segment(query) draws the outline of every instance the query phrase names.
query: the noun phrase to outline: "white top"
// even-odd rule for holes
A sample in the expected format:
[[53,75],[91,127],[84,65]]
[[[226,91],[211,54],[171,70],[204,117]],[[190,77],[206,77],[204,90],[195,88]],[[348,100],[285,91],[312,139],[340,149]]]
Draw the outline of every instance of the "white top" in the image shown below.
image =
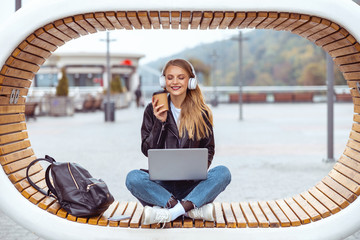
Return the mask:
[[179,127],[180,119],[179,121],[181,110],[181,109],[175,107],[173,103],[172,102],[171,100],[170,102],[170,106],[172,114],[178,127]]

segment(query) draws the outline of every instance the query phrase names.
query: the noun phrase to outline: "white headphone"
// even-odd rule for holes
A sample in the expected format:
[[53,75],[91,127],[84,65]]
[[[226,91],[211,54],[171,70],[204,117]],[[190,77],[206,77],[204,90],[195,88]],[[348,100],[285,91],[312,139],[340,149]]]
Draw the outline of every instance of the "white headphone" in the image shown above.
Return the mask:
[[[194,76],[193,78],[189,78],[188,84],[188,88],[189,90],[193,90],[196,89],[197,83],[197,79],[194,68],[190,62],[186,60],[182,59],[183,60],[187,62],[190,66],[193,74]],[[161,75],[159,79],[160,86],[161,88],[165,88],[166,86],[166,81],[164,73],[164,68],[161,73]],[[166,66],[168,63],[165,64],[165,65]]]

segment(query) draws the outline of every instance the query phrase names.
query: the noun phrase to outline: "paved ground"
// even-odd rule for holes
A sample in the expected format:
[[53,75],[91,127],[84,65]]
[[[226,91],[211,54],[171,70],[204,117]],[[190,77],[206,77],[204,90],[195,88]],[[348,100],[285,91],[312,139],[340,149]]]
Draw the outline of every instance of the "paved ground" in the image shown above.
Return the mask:
[[[216,151],[213,166],[221,164],[228,166],[232,173],[232,181],[228,188],[215,200],[220,201],[238,201],[267,200],[288,197],[306,190],[313,186],[327,174],[334,164],[321,161],[326,158],[326,104],[322,103],[314,104],[252,104],[244,106],[244,121],[238,121],[238,105],[220,105],[213,109],[215,126]],[[129,108],[116,111],[116,121],[112,123],[104,123],[104,116],[103,112],[87,113],[77,113],[74,117],[62,118],[40,117],[35,121],[30,121],[27,125],[31,142],[37,156],[52,155],[57,161],[75,161],[86,167],[94,176],[105,180],[108,184],[110,189],[117,199],[126,200],[135,200],[126,189],[124,182],[127,172],[133,169],[146,168],[147,162],[140,150],[140,131],[143,109]],[[335,158],[339,157],[343,151],[347,141],[352,122],[352,104],[335,104],[335,142],[334,146]],[[0,239],[20,239],[31,240],[39,238],[16,224],[0,212]],[[359,232],[345,240],[360,239]]]

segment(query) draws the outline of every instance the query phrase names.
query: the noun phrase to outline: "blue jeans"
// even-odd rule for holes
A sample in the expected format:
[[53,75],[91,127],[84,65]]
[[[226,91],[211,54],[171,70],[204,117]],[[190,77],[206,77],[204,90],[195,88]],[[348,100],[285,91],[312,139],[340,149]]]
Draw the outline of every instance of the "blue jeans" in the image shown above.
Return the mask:
[[147,172],[140,170],[133,170],[127,174],[126,185],[129,191],[144,205],[166,207],[168,202],[172,196],[179,200],[190,201],[197,207],[200,207],[213,201],[227,186],[231,180],[231,174],[227,167],[223,166],[218,166],[209,170],[207,179],[198,181],[153,181],[149,179],[149,175]]

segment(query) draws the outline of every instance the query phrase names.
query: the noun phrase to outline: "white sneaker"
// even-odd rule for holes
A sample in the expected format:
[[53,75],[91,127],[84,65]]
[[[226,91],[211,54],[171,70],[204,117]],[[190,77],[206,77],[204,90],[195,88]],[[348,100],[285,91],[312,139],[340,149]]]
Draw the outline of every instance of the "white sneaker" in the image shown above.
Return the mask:
[[145,206],[142,217],[142,224],[145,225],[156,224],[170,222],[171,220],[171,215],[169,210],[164,208],[156,207]]
[[194,219],[202,219],[206,221],[214,221],[214,207],[213,203],[208,203],[210,204],[203,205],[203,206],[199,208],[195,208],[187,212],[188,216]]

